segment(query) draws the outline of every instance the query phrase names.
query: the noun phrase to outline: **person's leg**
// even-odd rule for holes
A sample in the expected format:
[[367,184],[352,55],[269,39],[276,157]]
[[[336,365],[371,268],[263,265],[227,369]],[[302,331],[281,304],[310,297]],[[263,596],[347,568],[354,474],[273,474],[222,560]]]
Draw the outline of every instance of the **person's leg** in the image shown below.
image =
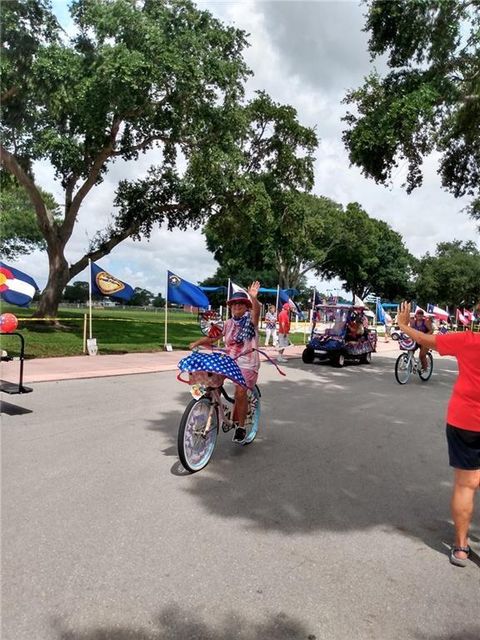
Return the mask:
[[265,345],[267,347],[269,343],[271,333],[271,329],[267,328],[266,327]]
[[245,439],[246,435],[245,422],[248,409],[247,389],[243,387],[237,386],[235,388],[235,398],[233,411],[232,415],[233,421],[237,424],[233,438],[234,441],[241,442]]
[[422,369],[427,369],[428,365],[426,355],[428,351],[428,347],[422,346],[420,347],[419,356],[420,360]]
[[[451,510],[455,528],[455,541],[454,545],[457,547],[468,547],[468,533],[473,514],[475,493],[479,489],[480,483],[480,470],[471,470],[455,469],[455,482],[451,502]],[[457,551],[454,555],[459,559],[466,559],[468,553]]]

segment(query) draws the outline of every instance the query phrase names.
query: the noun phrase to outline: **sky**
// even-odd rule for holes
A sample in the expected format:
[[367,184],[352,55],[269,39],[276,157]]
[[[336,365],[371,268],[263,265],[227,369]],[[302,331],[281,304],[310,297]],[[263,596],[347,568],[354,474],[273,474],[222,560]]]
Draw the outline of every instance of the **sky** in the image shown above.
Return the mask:
[[[437,172],[438,157],[432,156],[424,161],[424,184],[409,195],[402,187],[406,174],[404,165],[399,167],[388,188],[362,176],[358,168],[350,166],[347,153],[341,140],[343,125],[341,119],[347,108],[341,101],[348,91],[361,85],[364,77],[374,68],[367,51],[367,34],[363,32],[365,6],[347,0],[325,1],[284,0],[278,1],[240,0],[235,1],[196,2],[199,8],[208,10],[225,23],[247,31],[250,46],[245,51],[245,60],[254,74],[247,84],[247,99],[257,90],[264,90],[277,102],[292,105],[297,110],[299,121],[304,125],[314,127],[320,142],[316,152],[314,193],[328,197],[344,205],[358,201],[370,216],[384,221],[401,234],[409,251],[418,258],[427,252],[434,253],[438,243],[455,239],[479,241],[476,225],[463,210],[469,201],[455,198],[443,190]],[[150,241],[125,241],[98,262],[101,267],[133,286],[164,294],[168,269],[185,279],[195,283],[213,275],[218,265],[206,248],[204,238],[199,230],[173,231],[163,229],[153,232]],[[124,177],[141,178],[154,159],[154,154],[145,154],[134,165],[116,162],[110,169],[103,184],[92,191],[84,202],[74,234],[67,248],[67,258],[72,264],[86,252],[89,240],[107,222],[113,211],[113,200],[117,181]],[[11,264],[35,278],[41,289],[45,286],[48,273],[46,253],[36,252]],[[37,183],[62,201],[61,192],[47,163],[37,163],[35,170]],[[308,283],[323,292],[341,290],[341,281],[323,281],[310,273]],[[67,31],[70,27],[67,0],[54,0],[53,5],[58,18]],[[88,273],[84,271],[72,280],[88,280]],[[374,64],[381,73],[384,68],[380,60]]]

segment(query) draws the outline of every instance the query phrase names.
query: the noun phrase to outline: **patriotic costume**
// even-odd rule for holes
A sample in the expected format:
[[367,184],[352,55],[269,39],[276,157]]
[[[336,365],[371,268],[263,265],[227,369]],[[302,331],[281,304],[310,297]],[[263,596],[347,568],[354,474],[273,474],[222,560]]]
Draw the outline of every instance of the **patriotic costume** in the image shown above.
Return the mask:
[[258,330],[252,322],[250,312],[246,311],[244,315],[238,319],[231,317],[225,324],[223,334],[227,353],[231,358],[235,359],[242,373],[249,388],[253,388],[256,383],[260,362],[258,351]]
[[271,336],[272,340],[272,345],[275,345],[277,342],[277,331],[276,326],[277,320],[277,316],[275,312],[268,311],[265,316],[265,325],[266,331],[265,342],[265,346],[268,346]]

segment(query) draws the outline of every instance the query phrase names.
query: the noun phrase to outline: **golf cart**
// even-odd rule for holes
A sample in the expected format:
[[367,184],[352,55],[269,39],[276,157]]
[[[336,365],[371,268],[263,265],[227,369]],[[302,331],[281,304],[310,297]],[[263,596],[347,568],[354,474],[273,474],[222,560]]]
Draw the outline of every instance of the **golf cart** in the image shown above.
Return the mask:
[[[367,364],[371,363],[371,354],[376,351],[377,333],[375,329],[368,327],[368,322],[365,313],[365,308],[361,307],[338,304],[333,306],[321,305],[316,306],[316,317],[314,321],[310,339],[302,354],[303,363],[311,364],[317,358],[323,360],[328,359],[333,366],[342,367],[347,360]],[[322,329],[319,325],[318,319],[325,320],[332,326]]]

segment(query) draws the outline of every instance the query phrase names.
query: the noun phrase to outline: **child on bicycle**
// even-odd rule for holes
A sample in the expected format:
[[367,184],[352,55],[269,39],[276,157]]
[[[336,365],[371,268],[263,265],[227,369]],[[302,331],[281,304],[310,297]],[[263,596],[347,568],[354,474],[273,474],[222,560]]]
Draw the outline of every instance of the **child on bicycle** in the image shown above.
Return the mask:
[[[227,354],[235,359],[243,375],[248,388],[253,389],[257,381],[260,362],[258,351],[258,327],[261,307],[257,299],[260,283],[255,280],[248,289],[248,295],[243,291],[234,292],[227,303],[231,311],[232,317],[226,321],[221,336],[213,338],[206,336],[190,344],[191,349],[202,345],[211,346],[223,336]],[[235,400],[233,414],[233,420],[237,424],[233,438],[235,442],[242,443],[246,436],[245,422],[247,415],[248,408],[247,389],[235,384]]]

